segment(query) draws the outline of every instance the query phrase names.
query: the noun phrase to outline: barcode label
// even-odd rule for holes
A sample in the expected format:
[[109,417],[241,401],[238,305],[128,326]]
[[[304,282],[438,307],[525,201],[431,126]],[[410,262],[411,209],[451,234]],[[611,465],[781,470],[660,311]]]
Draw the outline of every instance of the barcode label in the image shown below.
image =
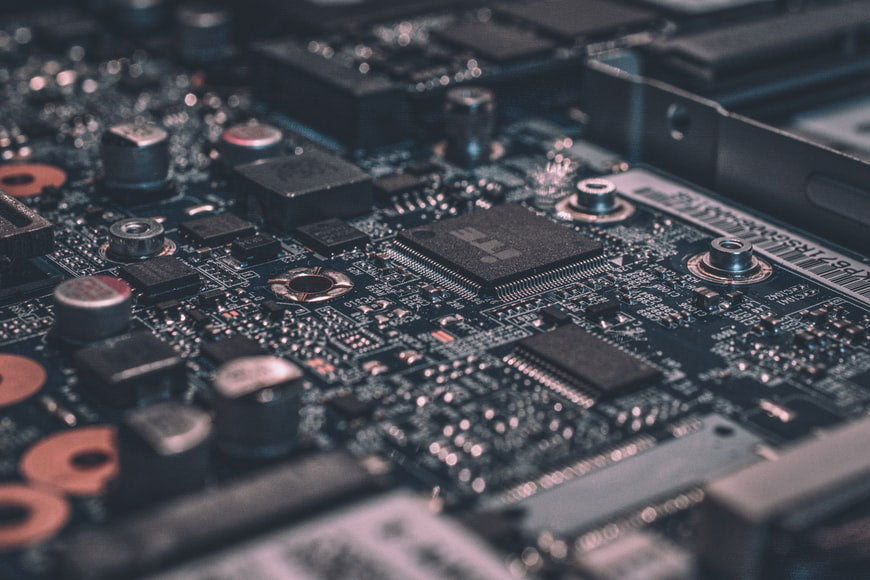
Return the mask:
[[620,194],[628,198],[681,218],[719,234],[741,237],[752,243],[760,254],[777,263],[852,298],[866,305],[870,305],[870,267],[749,214],[727,206],[680,184],[643,169],[635,169],[609,178],[616,184]]

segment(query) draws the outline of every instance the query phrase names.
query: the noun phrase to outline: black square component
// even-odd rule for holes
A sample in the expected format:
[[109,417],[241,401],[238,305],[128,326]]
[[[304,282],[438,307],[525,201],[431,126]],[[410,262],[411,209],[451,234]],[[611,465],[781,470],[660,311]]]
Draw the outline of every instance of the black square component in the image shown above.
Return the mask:
[[299,227],[295,231],[296,238],[306,246],[318,253],[327,256],[365,245],[369,241],[369,237],[364,233],[341,220],[333,218]]
[[98,394],[114,405],[127,407],[144,404],[168,397],[174,389],[185,384],[185,369],[183,361],[174,349],[148,332],[143,331],[125,335],[87,347],[76,352],[74,356],[75,365],[78,370],[80,383],[83,387],[96,389]]
[[217,215],[213,215],[185,222],[179,225],[179,232],[199,246],[207,246],[211,247],[225,244],[244,236],[249,236],[254,233],[254,225],[230,213]]
[[526,3],[511,3],[502,5],[497,9],[500,13],[533,25],[547,33],[565,40],[601,38],[620,31],[630,32],[635,31],[653,22],[655,18],[654,13],[643,9],[605,0],[539,0]]
[[262,234],[258,234],[253,236],[247,237],[234,241],[231,245],[231,254],[237,259],[242,262],[249,263],[259,263],[276,257],[281,252],[281,243],[274,237]]
[[235,167],[237,192],[243,197],[250,215],[263,219],[275,227],[286,230],[305,224],[331,217],[349,217],[365,212],[372,205],[372,189],[370,176],[354,165],[326,152],[309,148],[303,155],[273,158]]
[[487,210],[418,227],[402,232],[397,238],[399,250],[412,264],[420,264],[475,290],[500,293],[518,289],[518,285],[558,284],[560,280],[580,272],[590,264],[590,260],[602,255],[602,244],[583,236],[567,226],[558,224],[544,217],[540,217],[519,205],[505,204]]
[[539,56],[552,50],[555,46],[551,41],[540,37],[535,33],[507,27],[490,22],[464,22],[450,27],[443,31],[438,33],[439,38],[452,45],[471,51],[474,55],[496,63],[504,63]]
[[121,275],[137,289],[142,292],[143,299],[147,302],[152,303],[185,296],[197,292],[201,285],[200,277],[197,271],[173,256],[159,256],[139,263],[129,264],[121,268]]
[[571,382],[594,389],[603,394],[612,394],[658,380],[662,372],[635,356],[609,343],[576,325],[568,324],[551,331],[525,338],[518,343],[518,349],[523,357],[540,366],[555,373]]
[[233,336],[213,342],[207,343],[202,347],[201,353],[219,365],[234,359],[249,356],[254,356],[268,354],[258,342],[244,335],[233,335]]

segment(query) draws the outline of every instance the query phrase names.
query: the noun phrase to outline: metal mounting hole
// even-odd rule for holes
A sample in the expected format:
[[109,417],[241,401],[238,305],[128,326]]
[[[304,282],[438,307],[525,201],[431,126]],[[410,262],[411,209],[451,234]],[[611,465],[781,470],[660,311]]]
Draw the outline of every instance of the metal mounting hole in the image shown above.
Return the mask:
[[0,504],[0,528],[7,526],[16,526],[22,524],[30,515],[31,511],[28,506],[10,503],[6,504]]
[[334,286],[334,281],[328,277],[320,275],[301,275],[295,277],[290,280],[288,286],[290,290],[296,292],[313,294],[327,292]]
[[9,186],[19,186],[31,184],[35,181],[34,175],[29,173],[14,173],[3,177],[0,181],[3,184]]
[[84,451],[76,454],[70,459],[73,465],[78,468],[87,470],[102,466],[110,460],[110,456],[102,451],[96,450],[94,451]]
[[691,126],[691,120],[688,109],[684,106],[675,102],[668,107],[666,115],[668,127],[672,139],[679,141],[683,139]]
[[123,231],[128,234],[135,235],[143,234],[147,232],[151,229],[149,224],[140,222],[130,222],[132,223],[127,223],[122,226]]

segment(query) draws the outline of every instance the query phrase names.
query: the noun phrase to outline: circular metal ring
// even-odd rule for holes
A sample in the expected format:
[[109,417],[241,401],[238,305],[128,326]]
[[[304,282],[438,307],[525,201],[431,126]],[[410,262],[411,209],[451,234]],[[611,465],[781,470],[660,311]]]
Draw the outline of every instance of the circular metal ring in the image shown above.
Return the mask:
[[330,300],[348,293],[353,287],[353,282],[347,275],[340,272],[319,267],[301,267],[290,270],[282,275],[268,281],[271,291],[279,297],[296,302],[318,302]]

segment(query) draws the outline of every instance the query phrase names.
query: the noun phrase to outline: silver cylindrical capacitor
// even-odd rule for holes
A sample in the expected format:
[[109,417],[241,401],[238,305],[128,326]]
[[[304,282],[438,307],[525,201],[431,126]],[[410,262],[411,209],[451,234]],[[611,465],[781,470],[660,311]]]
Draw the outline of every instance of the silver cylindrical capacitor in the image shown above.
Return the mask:
[[109,228],[109,239],[107,253],[108,257],[123,261],[144,259],[156,255],[163,250],[165,243],[165,230],[162,224],[151,218],[126,218],[113,223]]
[[274,126],[266,124],[239,124],[226,129],[221,136],[219,147],[222,162],[229,168],[263,159],[277,156],[281,154],[281,148],[283,140],[283,132]]
[[195,491],[205,485],[209,472],[211,450],[210,443],[212,424],[209,414],[195,407],[172,401],[168,401],[133,410],[125,414],[118,430],[119,473],[112,490],[113,499],[127,507],[137,506],[164,499],[180,494]]
[[105,187],[111,193],[116,190],[127,191],[134,190],[146,192],[163,189],[167,184],[169,176],[170,161],[167,132],[156,125],[138,125],[129,123],[113,126],[104,133],[101,144],[101,152]]
[[215,409],[215,426],[218,446],[222,452],[235,457],[250,459],[267,459],[285,454],[296,445],[302,390],[302,371],[297,365],[275,356],[264,355],[239,358],[226,363],[220,367],[215,377],[213,385],[216,392]]
[[232,24],[229,12],[218,5],[202,2],[187,2],[179,7],[175,13],[175,43],[178,54],[185,62],[193,64],[206,64],[216,62],[224,59],[232,54]]
[[456,162],[465,165],[473,165],[490,158],[492,146],[492,140],[495,123],[495,99],[492,91],[482,87],[458,87],[448,91],[446,95],[445,116],[446,114],[447,157]]
[[127,329],[131,316],[131,288],[127,283],[120,279],[104,275],[96,275],[70,279],[58,285],[54,290],[55,330],[62,338],[84,342],[97,340],[120,334]]

